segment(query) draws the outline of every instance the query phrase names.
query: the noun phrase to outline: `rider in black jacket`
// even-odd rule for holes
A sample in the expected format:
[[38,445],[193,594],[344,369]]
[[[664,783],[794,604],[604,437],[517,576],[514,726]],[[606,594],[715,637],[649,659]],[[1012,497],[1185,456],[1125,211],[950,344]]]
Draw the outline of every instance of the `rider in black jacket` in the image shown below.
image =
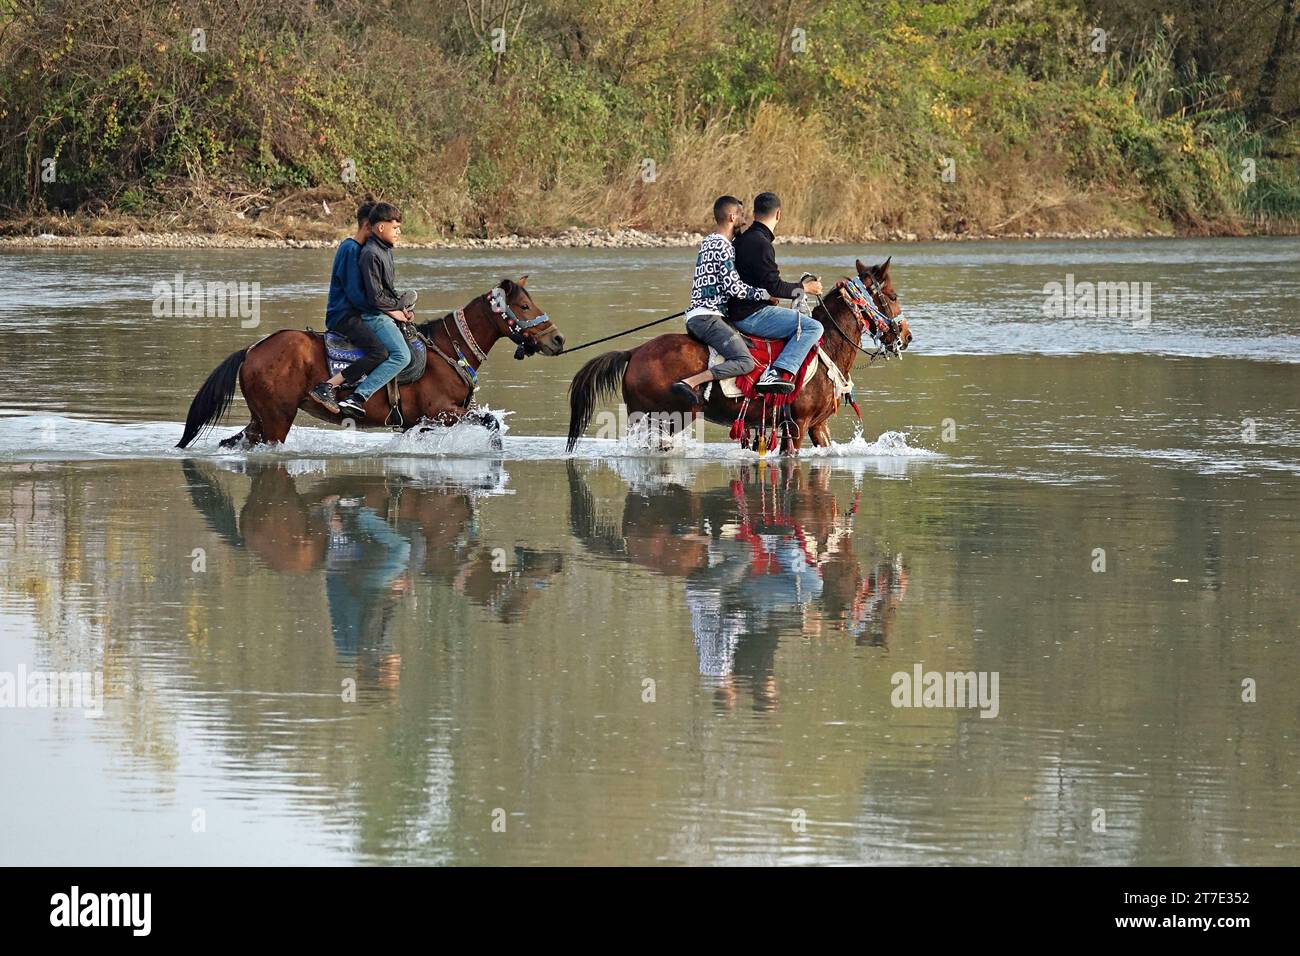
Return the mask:
[[[728,302],[727,317],[741,332],[758,337],[786,339],[786,343],[780,355],[755,384],[755,390],[762,392],[788,393],[794,389],[794,378],[806,357],[822,338],[822,324],[809,316],[800,317],[793,309],[733,298]],[[755,197],[753,205],[754,223],[735,240],[736,271],[745,283],[764,289],[775,298],[791,298],[800,287],[809,294],[821,294],[822,288],[820,281],[808,278],[801,285],[781,280],[773,246],[774,230],[781,217],[780,200],[774,193],[764,192]]]

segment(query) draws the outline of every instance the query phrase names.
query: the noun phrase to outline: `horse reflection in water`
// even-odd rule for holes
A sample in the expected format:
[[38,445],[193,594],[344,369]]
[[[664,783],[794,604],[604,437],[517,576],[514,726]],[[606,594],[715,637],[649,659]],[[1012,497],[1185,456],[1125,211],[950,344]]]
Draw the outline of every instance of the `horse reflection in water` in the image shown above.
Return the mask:
[[191,499],[210,527],[231,546],[252,553],[263,565],[279,573],[301,575],[323,572],[333,640],[340,661],[356,662],[360,674],[382,687],[396,687],[401,661],[393,647],[391,625],[404,601],[414,596],[414,576],[422,574],[451,585],[454,591],[507,623],[520,619],[546,582],[563,568],[563,555],[516,547],[512,563],[498,550],[479,544],[475,491],[496,486],[500,471],[481,480],[477,486],[422,487],[411,479],[386,475],[321,477],[312,481],[309,492],[300,492],[296,478],[281,464],[250,466],[252,481],[248,496],[238,515],[223,482],[189,459],[183,465]]
[[734,709],[740,686],[749,687],[757,710],[772,710],[778,701],[774,662],[780,637],[795,629],[808,638],[847,632],[860,645],[887,647],[894,618],[907,590],[908,576],[901,555],[877,558],[866,571],[850,543],[861,490],[855,490],[851,500],[842,504],[830,487],[830,470],[786,460],[776,465],[743,465],[726,486],[697,492],[672,483],[652,492],[629,490],[618,525],[599,514],[592,494],[574,461],[569,463],[570,517],[573,533],[590,551],[682,579],[702,677],[715,685],[719,706]]

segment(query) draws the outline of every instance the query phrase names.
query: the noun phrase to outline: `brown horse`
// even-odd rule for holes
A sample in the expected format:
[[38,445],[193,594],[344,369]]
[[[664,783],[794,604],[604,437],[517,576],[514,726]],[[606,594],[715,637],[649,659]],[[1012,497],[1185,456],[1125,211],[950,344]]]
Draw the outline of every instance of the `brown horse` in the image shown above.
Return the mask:
[[[417,380],[399,388],[402,431],[425,421],[448,425],[466,418],[494,428],[495,418],[471,409],[472,388],[450,363],[437,354],[456,360],[458,348],[475,372],[498,339],[509,338],[519,347],[517,358],[537,351],[554,356],[563,351],[564,337],[528,295],[525,275],[517,283],[506,278],[498,286],[504,295],[489,292],[474,299],[462,310],[473,342],[467,342],[451,317],[431,320],[416,326],[430,347],[424,374]],[[307,396],[309,389],[330,377],[322,334],[297,330],[281,330],[228,357],[210,375],[192,401],[178,447],[186,448],[200,433],[217,422],[233,400],[236,381],[247,401],[251,421],[243,430],[219,443],[223,447],[284,441],[299,409],[325,422],[342,423],[345,416],[333,414]],[[365,405],[366,419],[354,423],[359,427],[384,427],[390,414],[386,389],[379,389]]]
[[[596,403],[602,395],[612,396],[620,389],[629,414],[668,413],[669,421],[697,411],[716,424],[730,425],[740,413],[741,400],[727,398],[715,382],[705,406],[697,410],[671,392],[672,384],[703,369],[708,361],[707,347],[687,334],[664,334],[633,349],[606,353],[588,362],[576,375],[569,389],[571,414],[567,447],[571,451],[591,421]],[[795,426],[789,451],[797,453],[806,435],[819,447],[830,445],[828,422],[838,408],[838,397],[834,383],[824,370],[820,370],[804,387],[789,411]],[[833,291],[813,313],[825,328],[821,347],[846,379],[857,356],[863,323],[848,301]],[[888,259],[880,265],[866,266],[858,259],[856,269],[881,312],[891,320],[880,342],[887,356],[908,347],[912,337],[893,288]],[[762,429],[763,402],[751,402],[746,414],[746,423],[757,431]]]

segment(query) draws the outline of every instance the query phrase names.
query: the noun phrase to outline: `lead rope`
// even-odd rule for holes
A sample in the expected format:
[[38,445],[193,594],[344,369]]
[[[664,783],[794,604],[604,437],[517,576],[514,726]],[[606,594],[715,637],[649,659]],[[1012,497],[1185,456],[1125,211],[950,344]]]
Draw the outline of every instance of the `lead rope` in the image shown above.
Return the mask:
[[566,354],[598,344],[675,319],[685,316],[685,311],[680,311],[671,315],[634,327],[588,342],[562,350],[559,354]]

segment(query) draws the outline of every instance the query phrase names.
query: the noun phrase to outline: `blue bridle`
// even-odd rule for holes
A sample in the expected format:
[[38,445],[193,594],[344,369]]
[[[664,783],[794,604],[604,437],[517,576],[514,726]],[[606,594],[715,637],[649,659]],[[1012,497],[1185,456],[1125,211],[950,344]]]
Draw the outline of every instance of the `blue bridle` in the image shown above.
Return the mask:
[[534,338],[525,334],[528,330],[550,322],[549,316],[545,313],[526,321],[521,321],[510,306],[504,290],[500,286],[496,286],[487,295],[492,312],[502,317],[506,325],[508,335],[517,346],[515,358],[521,360],[529,355],[535,354],[539,347]]

